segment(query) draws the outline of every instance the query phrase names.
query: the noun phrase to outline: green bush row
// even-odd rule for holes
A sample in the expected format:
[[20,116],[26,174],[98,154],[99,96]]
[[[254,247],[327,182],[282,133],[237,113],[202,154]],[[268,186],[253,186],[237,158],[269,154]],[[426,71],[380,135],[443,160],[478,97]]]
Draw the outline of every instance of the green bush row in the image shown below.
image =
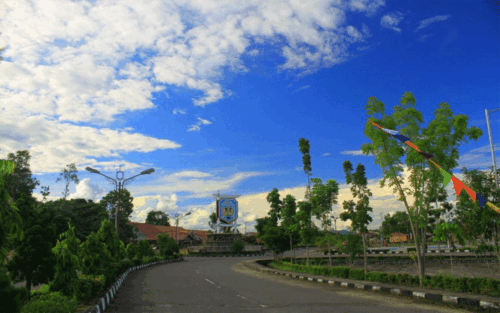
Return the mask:
[[[419,286],[420,281],[418,276],[412,276],[408,274],[390,274],[382,272],[369,272],[365,275],[363,269],[352,269],[348,267],[337,266],[333,267],[325,267],[317,265],[308,266],[299,264],[291,264],[287,262],[280,262],[274,261],[269,266],[283,270],[296,272],[309,273],[315,275],[327,276],[375,282],[388,283],[413,286]],[[466,278],[453,277],[448,275],[440,275],[432,276],[426,275],[422,284],[426,287],[468,293],[472,293],[495,296],[500,295],[500,281],[495,279],[483,278],[479,277],[473,278],[464,277]]]

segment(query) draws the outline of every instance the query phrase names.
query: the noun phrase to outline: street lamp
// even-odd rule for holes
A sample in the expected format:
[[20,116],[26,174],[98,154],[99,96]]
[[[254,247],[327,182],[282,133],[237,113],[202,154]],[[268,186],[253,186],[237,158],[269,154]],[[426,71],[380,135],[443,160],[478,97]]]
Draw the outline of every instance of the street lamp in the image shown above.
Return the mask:
[[491,132],[490,126],[489,113],[491,113],[500,110],[500,108],[499,108],[489,111],[487,110],[489,109],[485,109],[486,118],[488,131],[490,146],[491,153],[493,166],[494,172],[495,182],[497,190],[499,186],[496,164],[495,155],[493,146],[493,142]]
[[[118,207],[115,213],[115,226],[117,234],[118,235],[119,234],[118,221],[118,217],[120,208],[121,200],[121,191],[126,182],[131,180],[136,177],[142,175],[150,174],[154,172],[154,169],[152,168],[143,171],[139,174],[124,180],[123,179],[123,173],[121,170],[121,165],[119,171],[117,171],[117,180],[103,174],[99,171],[95,169],[86,166],[86,170],[92,173],[98,174],[103,176],[111,180],[115,183],[115,187],[118,191]],[[119,177],[119,173],[121,173],[121,178]]]
[[[186,213],[184,216],[181,216],[178,214],[177,213],[175,217],[172,218],[175,218],[176,220],[176,232],[177,236],[176,237],[177,241],[177,245],[179,245],[178,230],[178,223],[180,218],[183,217],[187,216],[191,214],[191,212]],[[172,216],[169,216],[168,214],[166,215],[170,217]]]

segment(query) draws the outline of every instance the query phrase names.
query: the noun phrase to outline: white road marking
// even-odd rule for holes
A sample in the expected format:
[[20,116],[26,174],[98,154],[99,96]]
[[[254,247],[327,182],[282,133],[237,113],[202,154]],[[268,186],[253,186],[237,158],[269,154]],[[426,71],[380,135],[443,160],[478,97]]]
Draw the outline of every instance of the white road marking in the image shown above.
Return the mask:
[[267,307],[264,305],[259,305],[262,307]]
[[212,284],[214,284],[214,283],[207,279],[206,280]]

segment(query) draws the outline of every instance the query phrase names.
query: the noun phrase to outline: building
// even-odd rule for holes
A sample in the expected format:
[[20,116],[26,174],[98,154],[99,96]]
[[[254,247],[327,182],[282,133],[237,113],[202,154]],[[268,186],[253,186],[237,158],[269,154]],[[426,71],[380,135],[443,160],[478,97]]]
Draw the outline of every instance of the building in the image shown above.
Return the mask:
[[160,226],[143,223],[129,222],[129,224],[135,226],[136,228],[137,239],[133,240],[134,243],[140,240],[146,240],[152,244],[156,246],[156,237],[158,234],[167,233],[171,239],[172,238],[177,241],[177,234],[178,232],[179,245],[182,247],[193,245],[199,245],[206,241],[207,236],[209,232],[207,231],[195,230],[191,230],[180,227],[176,228],[175,226]]
[[388,240],[392,243],[408,242],[409,238],[410,237],[406,234],[401,233],[399,232],[395,232],[397,233],[392,233],[390,239]]

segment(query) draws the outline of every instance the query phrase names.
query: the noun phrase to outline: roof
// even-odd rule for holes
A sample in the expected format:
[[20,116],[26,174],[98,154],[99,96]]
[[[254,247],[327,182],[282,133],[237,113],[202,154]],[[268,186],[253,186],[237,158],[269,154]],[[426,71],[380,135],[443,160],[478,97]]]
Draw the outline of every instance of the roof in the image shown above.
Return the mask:
[[[175,226],[161,226],[148,224],[144,223],[130,222],[128,223],[137,227],[140,233],[141,233],[147,237],[147,240],[156,240],[156,236],[162,233],[166,233],[175,240],[177,240],[177,232]],[[178,227],[179,240],[183,240],[191,232],[199,236],[205,241],[207,237],[208,231],[192,230],[186,229],[182,227]]]

